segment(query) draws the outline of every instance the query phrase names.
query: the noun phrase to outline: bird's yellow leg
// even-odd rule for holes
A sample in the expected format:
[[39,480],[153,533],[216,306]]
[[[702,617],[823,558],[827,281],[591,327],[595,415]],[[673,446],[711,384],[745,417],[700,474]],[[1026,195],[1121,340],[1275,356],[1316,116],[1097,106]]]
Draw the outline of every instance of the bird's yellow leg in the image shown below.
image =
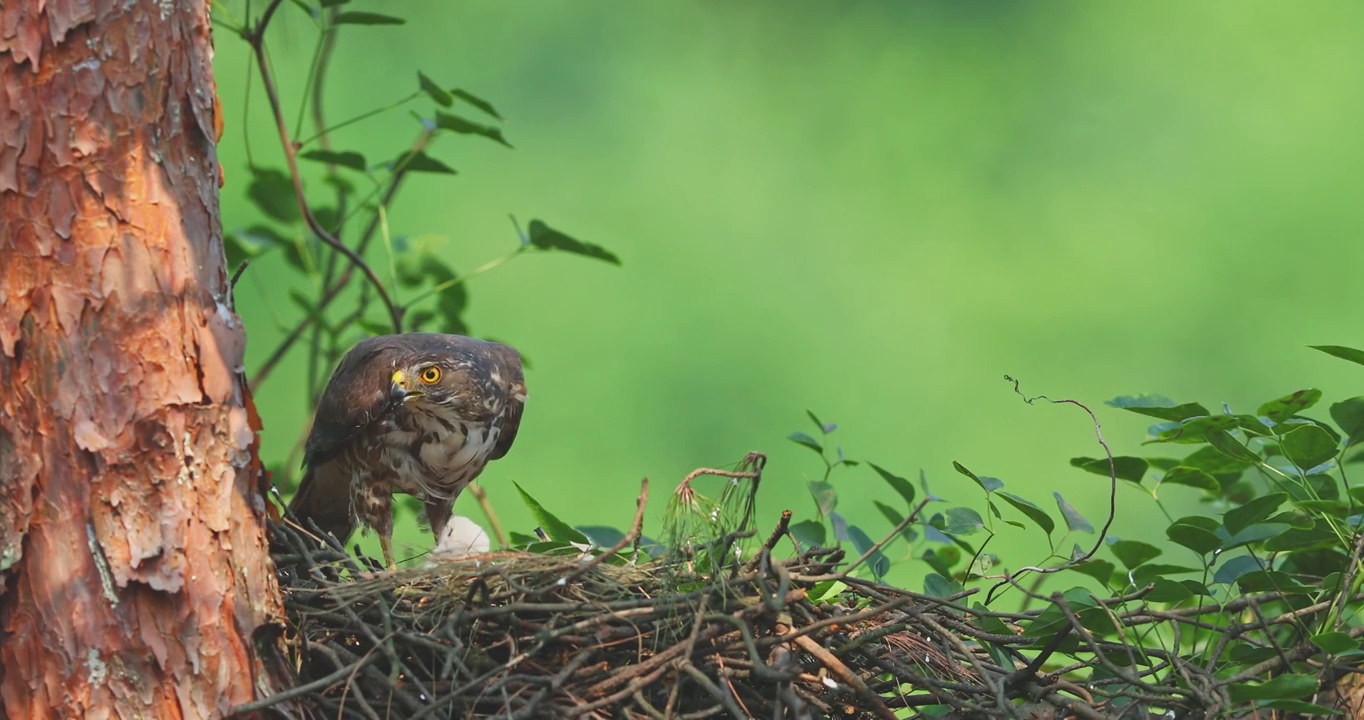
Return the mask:
[[397,570],[392,550],[392,542],[391,537],[387,534],[380,534],[380,542],[383,555],[388,569],[391,571]]

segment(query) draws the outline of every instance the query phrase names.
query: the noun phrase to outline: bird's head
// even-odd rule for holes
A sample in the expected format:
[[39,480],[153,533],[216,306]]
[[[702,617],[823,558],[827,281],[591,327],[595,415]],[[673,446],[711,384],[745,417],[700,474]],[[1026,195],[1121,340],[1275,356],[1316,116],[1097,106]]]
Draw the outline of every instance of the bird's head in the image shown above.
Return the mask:
[[450,408],[458,403],[461,389],[467,385],[467,379],[460,369],[448,363],[427,360],[410,366],[396,368],[391,377],[390,400],[396,406],[404,406],[415,411],[429,411],[439,408]]

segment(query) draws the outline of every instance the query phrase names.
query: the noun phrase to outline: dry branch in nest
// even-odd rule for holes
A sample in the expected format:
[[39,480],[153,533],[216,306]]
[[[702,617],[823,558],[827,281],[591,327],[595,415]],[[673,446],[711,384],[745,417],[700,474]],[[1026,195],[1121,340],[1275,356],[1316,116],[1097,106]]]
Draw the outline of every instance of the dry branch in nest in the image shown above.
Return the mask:
[[[567,547],[551,553],[498,552],[434,561],[425,568],[383,572],[289,524],[273,525],[289,628],[267,628],[257,635],[257,650],[275,688],[269,696],[236,709],[294,718],[819,718],[894,718],[925,709],[940,717],[1117,717],[1116,707],[1187,710],[1219,704],[1217,693],[1196,693],[1168,679],[1190,674],[1187,665],[1176,675],[1168,662],[1136,671],[1113,664],[1127,648],[1098,641],[1058,595],[1049,611],[1063,614],[1054,634],[1024,638],[1012,621],[1037,619],[1043,609],[1010,616],[863,580],[849,574],[867,555],[847,564],[842,550],[810,548],[780,560],[775,550],[789,538],[787,511],[763,545],[743,558],[732,550],[752,529],[710,536],[691,525],[687,551],[650,559],[638,547],[644,495],[632,530],[623,541],[604,551]],[[694,507],[712,518],[725,517],[725,507],[745,508],[737,528],[750,523],[751,495]],[[672,498],[668,515],[675,517],[695,501],[689,476]],[[1053,676],[1041,670],[1064,645],[1071,657],[1089,654]],[[714,471],[728,478],[759,480],[761,461],[742,472]]]
[[[482,716],[594,718],[671,716],[676,717],[894,717],[882,694],[899,686],[877,678],[887,671],[933,684],[973,683],[974,671],[923,632],[933,630],[908,611],[915,598],[890,589],[877,603],[858,609],[858,601],[870,595],[845,594],[838,603],[814,603],[809,596],[816,584],[833,576],[841,551],[816,550],[789,561],[774,561],[764,552],[759,562],[733,568],[732,576],[709,578],[689,575],[676,565],[597,563],[585,573],[582,557],[523,553],[492,553],[439,562],[435,567],[362,577],[366,572],[338,552],[310,552],[316,571],[289,578],[285,602],[296,639],[274,673],[289,677],[293,687],[245,709],[283,704],[297,717],[434,718]],[[291,527],[275,528],[304,554],[308,540]]]

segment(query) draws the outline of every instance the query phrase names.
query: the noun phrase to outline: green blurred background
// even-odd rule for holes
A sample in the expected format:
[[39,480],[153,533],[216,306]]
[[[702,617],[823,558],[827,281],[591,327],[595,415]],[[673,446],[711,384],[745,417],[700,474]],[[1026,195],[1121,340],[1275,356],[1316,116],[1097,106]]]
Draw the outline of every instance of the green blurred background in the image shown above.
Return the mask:
[[[462,174],[414,176],[388,215],[395,236],[445,235],[450,265],[467,272],[518,243],[507,214],[537,219],[620,254],[623,268],[558,253],[522,257],[469,283],[473,332],[513,343],[531,359],[529,406],[515,450],[481,477],[505,525],[524,532],[534,526],[510,480],[575,524],[628,525],[641,476],[655,484],[646,532],[656,534],[666,493],[693,467],[731,465],[751,449],[771,456],[759,503],[760,528],[786,508],[814,516],[804,483],[823,472],[815,454],[784,439],[793,430],[811,431],[806,408],[835,423],[845,452],[913,478],[922,467],[939,497],[983,510],[978,488],[951,469],[953,459],[1056,512],[1050,493],[1058,490],[1097,525],[1106,511],[1107,481],[1068,466],[1069,457],[1100,454],[1089,419],[1073,406],[1024,405],[1001,376],[1020,377],[1025,392],[1080,399],[1096,409],[1116,453],[1143,454],[1146,421],[1101,404],[1115,395],[1147,392],[1245,409],[1302,387],[1321,387],[1330,402],[1361,393],[1361,369],[1307,349],[1306,344],[1364,345],[1357,274],[1364,263],[1364,81],[1364,6],[1354,3],[1210,2],[1206,3],[806,2],[429,2],[349,5],[407,17],[405,27],[345,27],[339,42],[325,109],[333,122],[388,103],[416,89],[416,71],[494,102],[515,151],[478,139],[444,138],[430,151]],[[225,110],[223,216],[228,231],[258,221],[246,197],[248,141],[258,165],[284,167],[247,45],[219,27],[216,72]],[[317,292],[275,253],[252,265],[236,294],[249,332],[248,371],[254,371],[299,313],[285,291]],[[309,418],[300,351],[256,395],[266,422],[263,455],[280,464]],[[287,2],[270,33],[270,52],[293,122],[316,35],[307,17]],[[418,129],[406,107],[336,132],[335,144],[375,160],[398,155]],[[841,512],[877,538],[890,527],[870,503],[900,504],[868,467],[836,473]],[[1122,486],[1115,535],[1150,540],[1161,512],[1137,490]],[[1042,533],[1008,529],[996,551],[1013,567],[1043,559]],[[1175,516],[1199,509],[1195,492],[1175,487],[1160,492]],[[398,539],[418,552],[431,544],[407,517]],[[922,575],[923,563],[900,563],[897,579]],[[467,492],[455,510],[483,522]]]

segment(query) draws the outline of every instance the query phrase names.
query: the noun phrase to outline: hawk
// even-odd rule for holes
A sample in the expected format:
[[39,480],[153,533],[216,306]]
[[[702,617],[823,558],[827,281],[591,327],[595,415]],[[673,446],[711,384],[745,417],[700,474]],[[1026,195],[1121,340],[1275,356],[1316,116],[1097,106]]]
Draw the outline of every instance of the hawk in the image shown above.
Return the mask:
[[396,568],[392,552],[392,494],[401,491],[422,501],[424,519],[439,542],[457,496],[492,460],[505,457],[517,435],[527,394],[519,352],[503,344],[453,334],[407,333],[368,338],[351,349],[337,366],[319,400],[304,456],[305,475],[288,508],[302,521],[310,520],[344,544],[358,524],[377,531],[387,567]]

